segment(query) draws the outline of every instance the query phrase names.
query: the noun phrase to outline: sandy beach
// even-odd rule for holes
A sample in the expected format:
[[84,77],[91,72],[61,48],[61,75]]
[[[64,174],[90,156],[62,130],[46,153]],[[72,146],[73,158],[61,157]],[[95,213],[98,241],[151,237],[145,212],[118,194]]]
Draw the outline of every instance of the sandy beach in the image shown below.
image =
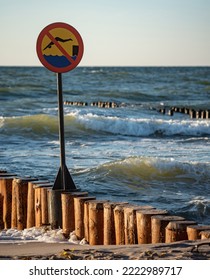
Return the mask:
[[94,246],[65,243],[54,243],[36,242],[4,243],[0,243],[0,260],[10,260],[8,259],[17,260],[62,260],[210,260],[210,238],[205,240],[189,241],[184,241],[166,244],[154,244],[132,245],[124,245],[118,246],[112,245],[108,246],[100,245]]

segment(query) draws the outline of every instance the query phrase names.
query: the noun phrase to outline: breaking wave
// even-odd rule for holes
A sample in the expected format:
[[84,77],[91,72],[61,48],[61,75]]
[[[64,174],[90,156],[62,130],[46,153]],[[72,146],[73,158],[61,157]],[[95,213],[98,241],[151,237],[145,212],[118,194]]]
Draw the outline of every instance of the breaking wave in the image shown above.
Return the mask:
[[210,122],[206,120],[171,120],[152,118],[124,118],[113,116],[101,116],[94,114],[90,113],[85,115],[75,115],[76,121],[85,126],[85,128],[94,130],[99,132],[103,132],[122,135],[133,136],[143,136],[162,135],[169,136],[176,135],[193,136],[210,135]]
[[[191,162],[182,162],[172,159],[163,159],[152,157],[127,157],[127,158],[103,164],[95,168],[84,171],[84,174],[80,174],[82,180],[86,180],[88,184],[95,185],[94,189],[94,193],[107,197],[108,200],[111,195],[111,200],[117,200],[121,201],[126,200],[133,204],[142,204],[151,205],[155,207],[168,210],[173,214],[180,215],[188,219],[194,220],[201,223],[209,223],[210,205],[209,195],[210,173],[210,169],[209,164],[205,163]],[[200,194],[206,193],[206,197]],[[87,189],[91,192],[93,190]]]
[[157,181],[167,182],[175,184],[179,182],[192,184],[197,183],[197,184],[201,183],[210,184],[210,168],[207,163],[189,162],[179,162],[173,159],[161,159],[157,157],[139,157],[130,157],[120,160],[118,160],[101,165],[90,171],[95,173],[96,176],[99,175],[99,177],[103,174],[107,177],[111,177],[117,180],[119,179],[122,180],[123,178],[130,182],[133,180],[140,182],[136,185],[141,185],[141,182],[153,182],[157,183]]
[[[174,136],[178,135],[187,136],[201,136],[210,135],[210,122],[207,120],[181,120],[154,118],[155,117],[147,118],[126,118],[114,116],[107,116],[90,113],[82,114],[78,112],[74,112],[65,116],[65,130],[67,134],[68,132],[75,133],[88,133],[92,134],[97,133],[97,134],[104,133],[118,135],[142,137],[147,136]],[[29,136],[34,134],[41,135],[53,135],[58,133],[58,120],[56,116],[44,114],[38,114],[38,115],[15,117],[0,117],[0,131],[5,134],[16,133]]]

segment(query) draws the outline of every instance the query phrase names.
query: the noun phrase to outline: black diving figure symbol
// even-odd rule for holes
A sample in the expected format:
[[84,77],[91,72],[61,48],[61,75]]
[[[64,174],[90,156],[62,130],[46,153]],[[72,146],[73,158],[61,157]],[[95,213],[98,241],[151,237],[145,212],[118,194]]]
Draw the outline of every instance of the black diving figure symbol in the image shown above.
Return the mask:
[[[63,39],[59,37],[55,37],[55,40],[59,42],[63,42],[64,43],[68,41],[73,41],[71,38],[67,39]],[[51,41],[43,50],[43,51],[47,49],[48,48],[50,48],[55,44]]]

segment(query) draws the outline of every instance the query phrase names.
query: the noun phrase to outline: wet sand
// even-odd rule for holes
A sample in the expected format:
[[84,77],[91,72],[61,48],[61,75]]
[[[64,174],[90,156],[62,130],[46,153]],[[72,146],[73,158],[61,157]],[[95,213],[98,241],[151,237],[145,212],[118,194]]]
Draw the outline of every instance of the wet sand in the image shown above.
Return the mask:
[[100,245],[94,246],[65,243],[28,242],[28,243],[23,242],[17,243],[0,243],[0,260],[10,259],[35,260],[66,260],[138,260],[210,260],[210,239],[204,239],[206,240],[188,241],[182,241],[173,243],[133,245],[123,245],[119,246],[113,245]]

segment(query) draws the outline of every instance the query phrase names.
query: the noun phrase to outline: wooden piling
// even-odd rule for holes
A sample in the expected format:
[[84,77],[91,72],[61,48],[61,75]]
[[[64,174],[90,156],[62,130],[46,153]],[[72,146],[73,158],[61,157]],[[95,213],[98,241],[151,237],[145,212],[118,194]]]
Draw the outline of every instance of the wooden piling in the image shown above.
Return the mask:
[[2,201],[3,205],[2,206],[2,221],[0,227],[0,228],[4,228],[7,229],[11,228],[11,217],[12,199],[12,182],[14,178],[9,176],[5,177],[1,176],[0,179],[0,193],[2,197]]
[[80,240],[84,238],[85,237],[84,222],[84,203],[87,201],[92,200],[96,200],[96,197],[74,197],[74,205],[75,223],[75,233],[78,239]]
[[210,110],[206,110],[206,119],[209,119],[210,117]]
[[16,193],[16,189],[15,185],[16,186],[14,182],[14,181],[13,179],[12,186],[12,204],[11,219],[11,228],[17,228],[17,204]]
[[165,108],[161,108],[160,110],[159,108],[159,112],[163,114],[167,113],[166,112],[166,109]]
[[155,209],[151,206],[147,206],[147,205],[142,206],[128,205],[129,206],[124,206],[124,221],[125,239],[125,244],[128,245],[133,244],[137,244],[138,239],[137,236],[137,227],[136,212],[139,210],[150,210]]
[[106,201],[93,200],[88,202],[89,204],[89,244],[92,245],[102,245],[103,243],[103,230],[104,214],[103,212],[104,206],[103,206]]
[[35,226],[35,191],[34,186],[38,184],[50,183],[47,181],[31,181],[33,182],[28,182],[28,188],[27,205],[27,223],[26,227],[29,228]]
[[201,119],[206,119],[206,111],[204,110],[201,111],[201,117],[200,115]]
[[194,240],[201,239],[200,231],[201,232],[206,230],[210,230],[210,225],[191,225],[187,227],[187,232],[188,240]]
[[48,185],[50,186],[43,186],[41,189],[41,219],[42,225],[49,225],[49,221],[48,204],[48,192],[50,188],[51,190],[52,186]]
[[27,221],[26,226],[27,228],[31,228],[31,227],[35,226],[35,206],[34,208],[35,203],[35,199],[34,190],[33,186],[34,182],[29,182],[28,185],[28,189],[27,206],[28,206],[27,209]]
[[174,114],[174,111],[170,109],[168,111],[168,115],[171,116],[175,115]]
[[34,200],[35,218],[35,226],[38,227],[42,226],[43,224],[43,222],[42,220],[44,219],[46,223],[44,223],[44,224],[48,224],[48,204],[47,189],[51,189],[53,185],[54,184],[47,182],[49,183],[38,183],[40,184],[35,183],[33,187],[34,189]]
[[165,243],[169,243],[178,241],[187,240],[188,238],[186,228],[191,225],[196,225],[196,222],[192,221],[175,221],[173,222],[169,222],[169,223],[166,228],[165,235]]
[[172,221],[177,221],[186,220],[182,217],[178,216],[157,215],[151,217],[151,243],[165,243],[165,229],[169,222]]
[[128,205],[128,203],[126,202],[108,202],[104,204],[104,245],[111,245],[116,244],[115,230],[114,213],[114,208],[118,205]]
[[0,230],[4,228],[3,217],[3,197],[0,193]]
[[207,230],[200,232],[201,237],[202,241],[204,239],[209,239],[210,237],[210,230]]
[[197,110],[196,113],[196,119],[202,118],[201,117],[201,110]]
[[124,222],[124,210],[123,205],[118,205],[114,208],[113,215],[114,213],[114,217],[115,235],[115,239],[116,245],[124,245],[125,243],[125,239]]
[[189,112],[190,117],[191,119],[196,118],[196,111],[194,109],[190,109]]
[[84,234],[85,240],[89,242],[89,200],[88,200],[84,202]]
[[16,200],[14,204],[15,204],[16,210],[16,225],[18,230],[23,230],[25,227],[26,229],[27,217],[27,202],[28,186],[28,182],[31,181],[35,180],[37,179],[27,178],[14,178],[12,184],[13,185],[15,192],[15,198]]
[[37,185],[33,186],[36,188],[34,188],[35,194],[35,226],[37,227],[41,227],[42,223],[41,218],[41,188],[37,187],[35,186]]
[[67,238],[71,232],[75,230],[75,224],[74,205],[74,198],[77,197],[83,197],[88,195],[88,193],[86,192],[65,192],[61,194],[62,215],[62,225],[63,233]]
[[136,212],[137,226],[137,230],[138,244],[147,244],[151,243],[151,217],[155,215],[165,215],[168,213],[167,210],[153,209],[149,210],[140,210]]

